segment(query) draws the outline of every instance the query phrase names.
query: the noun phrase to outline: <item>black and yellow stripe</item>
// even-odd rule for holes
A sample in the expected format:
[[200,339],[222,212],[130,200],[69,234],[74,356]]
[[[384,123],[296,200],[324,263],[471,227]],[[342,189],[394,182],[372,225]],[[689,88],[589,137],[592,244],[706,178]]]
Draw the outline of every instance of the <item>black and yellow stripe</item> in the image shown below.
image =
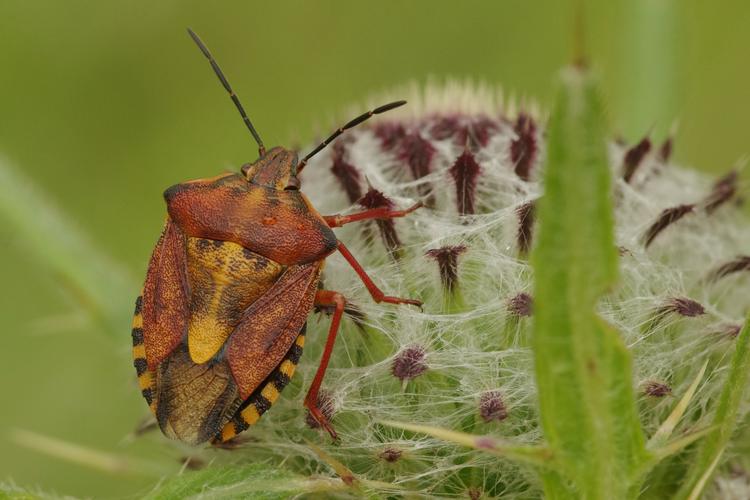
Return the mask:
[[154,414],[156,407],[154,395],[154,383],[155,379],[154,372],[148,369],[145,350],[142,313],[142,294],[136,300],[132,326],[133,358],[133,362],[138,378],[139,386],[143,396]]
[[290,382],[303,351],[306,329],[304,325],[296,340],[282,361],[257,390],[251,394],[234,416],[223,428],[220,434],[215,437],[215,442],[226,442],[256,423],[265,412],[275,403],[284,387]]

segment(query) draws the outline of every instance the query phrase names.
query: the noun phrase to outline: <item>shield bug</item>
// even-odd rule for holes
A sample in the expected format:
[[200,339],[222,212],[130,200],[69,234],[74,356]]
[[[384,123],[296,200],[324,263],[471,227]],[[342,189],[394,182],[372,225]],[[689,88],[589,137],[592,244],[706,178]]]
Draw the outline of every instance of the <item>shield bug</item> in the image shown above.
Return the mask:
[[295,152],[277,146],[268,151],[215,60],[195,32],[187,30],[211,65],[257,143],[260,158],[242,167],[241,171],[177,184],[164,191],[168,214],[164,228],[151,256],[141,296],[137,297],[132,329],[134,363],[142,392],[165,436],[192,444],[227,441],[257,422],[261,415],[271,407],[293,375],[304,345],[306,318],[315,305],[334,309],[323,355],[304,402],[311,415],[335,438],[336,433],[316,403],[346,303],[344,295],[318,287],[325,258],[337,250],[357,273],[376,302],[421,305],[421,301],[388,296],[379,289],[331,229],[355,221],[401,217],[420,207],[421,202],[405,210],[378,208],[348,215],[321,216],[301,192],[298,176],[310,158],[345,131],[378,114],[403,105],[405,101],[392,102],[361,115],[334,132],[300,161]]

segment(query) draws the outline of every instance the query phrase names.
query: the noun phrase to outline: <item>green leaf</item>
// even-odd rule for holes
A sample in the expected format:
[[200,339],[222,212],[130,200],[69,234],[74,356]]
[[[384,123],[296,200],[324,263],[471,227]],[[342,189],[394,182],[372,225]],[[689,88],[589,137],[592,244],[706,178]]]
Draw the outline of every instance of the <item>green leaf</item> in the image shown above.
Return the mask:
[[554,467],[553,457],[549,449],[541,446],[520,446],[489,436],[481,436],[430,426],[398,422],[385,420],[378,423],[389,426],[413,432],[424,433],[436,438],[446,441],[480,450],[502,457],[521,462],[544,467]]
[[701,493],[714,471],[720,460],[725,448],[723,448],[717,453],[715,458],[709,466],[701,476],[696,482],[695,485],[686,500],[697,500],[701,497]]
[[603,110],[594,79],[586,68],[572,67],[563,71],[561,88],[550,120],[544,194],[539,205],[540,228],[537,247],[532,256],[535,278],[535,312],[532,344],[539,395],[542,427],[552,452],[566,467],[566,476],[544,475],[545,491],[549,498],[627,498],[633,495],[631,490],[639,467],[648,457],[636,408],[632,381],[631,356],[616,331],[597,317],[594,311],[599,298],[614,285],[617,277],[617,254],[613,233],[612,196],[606,144],[606,129]]
[[710,427],[708,428],[694,432],[665,444],[657,449],[653,450],[654,457],[652,463],[648,464],[650,468],[654,466],[656,462],[660,461],[681,451],[691,444],[707,435],[715,428]]
[[290,472],[277,466],[261,463],[225,466],[213,466],[199,471],[187,472],[164,481],[144,498],[149,499],[198,498],[203,499],[250,498],[261,500],[287,499],[300,495],[316,493],[329,493],[348,490],[349,486],[339,479],[323,478],[307,478]]
[[717,465],[724,450],[727,446],[737,423],[738,417],[738,410],[750,378],[750,318],[747,319],[741,332],[737,338],[728,376],[721,394],[713,421],[714,430],[705,437],[697,451],[685,476],[685,481],[675,496],[676,499],[691,498],[697,498]]
[[705,373],[709,361],[705,361],[698,374],[686,392],[670,414],[651,438],[648,443],[648,448],[652,449],[661,445],[668,439],[681,418],[684,414],[697,388]]
[[121,332],[123,324],[127,325],[134,298],[138,288],[131,276],[119,265],[98,249],[80,229],[32,185],[31,181],[10,165],[6,159],[0,157],[0,217],[4,217],[32,254],[35,260],[47,266],[73,294],[76,300],[97,320],[105,324],[113,332]]

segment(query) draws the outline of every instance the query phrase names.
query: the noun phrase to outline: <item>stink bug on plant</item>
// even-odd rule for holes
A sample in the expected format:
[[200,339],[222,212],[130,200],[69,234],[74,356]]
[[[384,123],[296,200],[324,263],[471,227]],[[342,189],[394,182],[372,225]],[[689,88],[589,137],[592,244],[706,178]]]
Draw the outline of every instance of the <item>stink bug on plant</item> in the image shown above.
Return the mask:
[[349,215],[321,216],[300,191],[298,176],[310,158],[345,131],[378,114],[403,105],[405,101],[392,102],[361,115],[334,132],[299,162],[296,153],[278,146],[268,151],[215,60],[195,32],[187,30],[211,65],[259,147],[259,159],[242,167],[240,171],[174,185],[164,192],[168,213],[166,224],[152,254],[141,296],[137,298],[132,328],[134,363],[142,392],[164,435],[187,443],[226,442],[252,425],[271,407],[292,376],[301,355],[305,337],[306,318],[314,306],[335,308],[321,361],[304,401],[312,417],[335,438],[336,432],[316,404],[346,302],[345,296],[333,291],[317,289],[325,258],[338,250],[357,273],[376,302],[421,305],[421,301],[384,295],[331,229],[355,221],[401,217],[421,207],[421,202],[405,210],[378,208]]

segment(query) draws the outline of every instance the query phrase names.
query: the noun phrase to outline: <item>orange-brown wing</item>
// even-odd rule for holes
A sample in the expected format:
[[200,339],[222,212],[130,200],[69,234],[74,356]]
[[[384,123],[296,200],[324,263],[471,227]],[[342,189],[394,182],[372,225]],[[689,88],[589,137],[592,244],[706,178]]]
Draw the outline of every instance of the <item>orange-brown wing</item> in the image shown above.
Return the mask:
[[308,313],[312,309],[322,261],[308,264],[289,267],[273,286],[247,309],[242,320],[229,338],[226,354],[234,378],[243,399],[247,398],[268,376],[288,352],[298,335],[306,320]]
[[321,260],[335,250],[337,241],[333,232],[300,191],[285,191],[250,183],[239,175],[229,174],[210,179],[198,180],[171,186],[164,194],[170,216],[188,236],[218,240],[231,241],[283,265],[303,264]]
[[189,288],[186,269],[186,249],[185,236],[181,230],[172,220],[168,218],[161,236],[152,254],[145,281],[142,299],[143,334],[147,364],[150,370],[154,370],[159,364],[180,342],[185,334],[189,311]]

